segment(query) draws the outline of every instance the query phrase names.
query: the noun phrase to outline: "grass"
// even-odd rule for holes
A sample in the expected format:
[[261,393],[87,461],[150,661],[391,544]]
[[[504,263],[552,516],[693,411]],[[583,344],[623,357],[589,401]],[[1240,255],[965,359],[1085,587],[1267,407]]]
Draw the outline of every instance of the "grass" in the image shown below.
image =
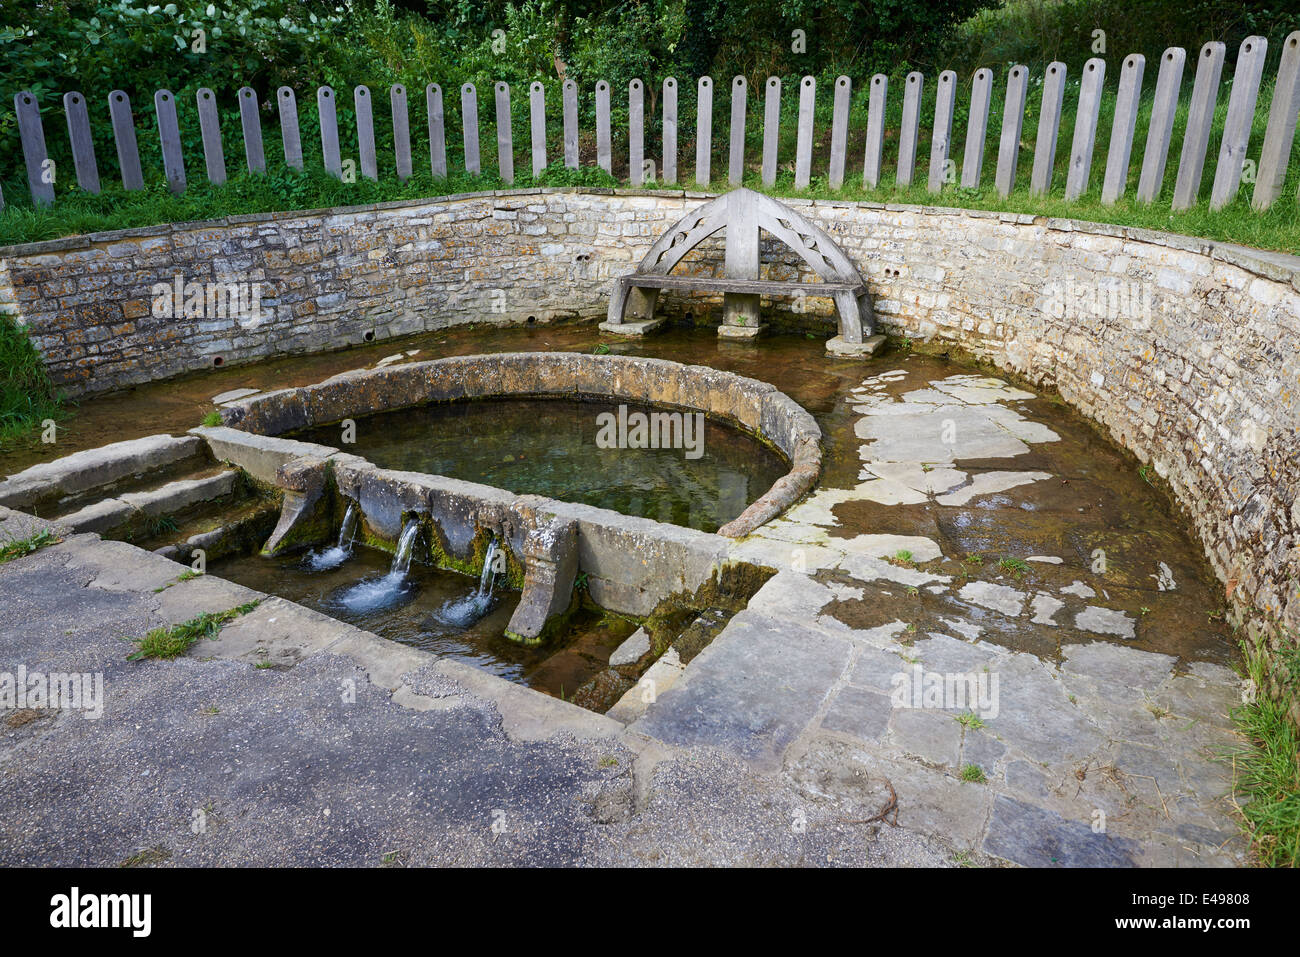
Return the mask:
[[11,539],[0,543],[0,565],[32,553],[48,545],[56,543],[61,540],[49,529],[42,529],[32,535],[19,539]]
[[[1268,867],[1300,867],[1300,735],[1289,715],[1289,702],[1294,699],[1300,670],[1284,661],[1274,667],[1288,671],[1281,677],[1282,693],[1277,699],[1259,692],[1254,700],[1233,710],[1231,717],[1245,743],[1231,756],[1237,789],[1246,793],[1250,800],[1238,810],[1258,861]],[[1267,687],[1268,667],[1261,649],[1242,644],[1249,675],[1258,690]]]
[[165,515],[160,516],[152,516],[146,523],[146,532],[151,536],[155,536],[176,531],[179,525],[173,516]]
[[1017,578],[1029,571],[1030,567],[1027,562],[1021,559],[1009,556],[1002,558],[999,562],[999,567],[1003,570],[1015,575]]
[[[40,210],[31,206],[25,189],[5,188],[6,206],[0,213],[0,246],[41,241],[95,232],[277,211],[317,209],[404,200],[509,187],[489,169],[477,176],[455,169],[446,177],[435,180],[428,169],[418,169],[404,184],[391,174],[375,182],[360,176],[355,183],[342,182],[327,172],[319,161],[309,160],[302,172],[269,159],[267,174],[236,173],[223,186],[215,186],[196,176],[181,195],[170,192],[160,170],[147,171],[145,189],[130,192],[106,175],[100,194],[89,194],[68,183],[58,185],[54,206]],[[570,170],[558,161],[535,178],[522,174],[516,186],[612,187],[619,183],[596,166]]]
[[201,573],[196,572],[191,569],[188,569],[179,575],[176,579],[154,589],[154,593],[159,593],[177,584],[201,577]]
[[1170,716],[1172,713],[1167,709],[1153,702],[1147,702],[1144,707],[1152,714],[1155,719],[1160,720]]
[[[1144,82],[1125,193],[1114,205],[1101,204],[1100,194],[1117,99],[1117,80],[1111,77],[1102,95],[1089,190],[1073,202],[1064,199],[1079,92],[1078,71],[1069,72],[1049,195],[1029,196],[1041,92],[1035,84],[1028,97],[1015,184],[1008,197],[999,196],[993,186],[1002,122],[1005,69],[999,68],[988,122],[980,187],[968,189],[952,183],[931,194],[926,184],[936,83],[927,81],[923,94],[914,185],[896,185],[899,128],[901,124],[901,83],[891,82],[886,114],[886,144],[879,186],[869,189],[853,171],[861,168],[861,138],[866,126],[867,90],[861,79],[855,83],[850,112],[850,143],[845,184],[832,190],[827,179],[831,127],[822,115],[830,101],[818,91],[812,178],[804,190],[794,186],[797,97],[783,97],[776,182],[770,187],[761,184],[762,122],[747,123],[743,185],[775,196],[942,206],[1075,219],[1179,233],[1280,251],[1300,249],[1300,224],[1296,194],[1300,179],[1300,141],[1297,137],[1280,198],[1262,214],[1249,206],[1254,186],[1244,182],[1235,201],[1212,213],[1207,205],[1230,97],[1221,89],[1208,145],[1200,201],[1188,210],[1173,212],[1170,203],[1188,114],[1193,71],[1187,70],[1177,112],[1164,183],[1156,201],[1148,205],[1134,199],[1154,97],[1154,77]],[[458,151],[449,148],[449,176],[435,180],[419,163],[410,179],[401,183],[390,168],[382,168],[377,182],[361,177],[349,184],[334,178],[312,157],[300,172],[269,156],[267,174],[234,173],[225,185],[216,188],[196,175],[182,195],[170,194],[160,168],[147,171],[146,189],[128,192],[106,175],[100,195],[86,194],[69,181],[57,183],[53,208],[36,210],[18,181],[6,182],[8,206],[0,213],[0,245],[32,242],[100,231],[224,217],[231,215],[345,206],[514,187],[627,185],[622,166],[616,165],[617,178],[590,164],[571,171],[558,160],[532,178],[527,140],[516,135],[515,183],[505,183],[496,172],[494,150],[482,149],[483,173],[472,176],[456,165]],[[971,78],[962,76],[953,124],[951,160],[963,162]],[[1257,162],[1274,90],[1271,78],[1262,85],[1250,137],[1250,158]],[[724,126],[714,128],[712,169],[720,175],[704,187],[718,193],[730,188],[726,175],[729,145]],[[648,116],[645,145],[652,156],[660,147],[657,116]],[[694,145],[689,122],[679,126],[678,157],[688,157]],[[680,162],[677,188],[698,188],[689,162]],[[1109,57],[1118,75],[1118,53]]]
[[159,865],[170,859],[171,855],[169,850],[161,846],[157,846],[142,850],[128,857],[119,864],[119,868],[129,868]]
[[206,414],[201,421],[201,425],[205,427],[219,427],[222,423],[220,411],[214,410]]
[[984,721],[977,715],[968,711],[954,717],[956,721],[968,730],[979,730],[985,727]]
[[972,764],[967,764],[962,769],[960,774],[962,782],[985,783],[987,779],[985,772],[979,766]]
[[61,395],[54,389],[41,356],[24,328],[6,316],[0,315],[0,447],[27,435],[47,420],[57,421],[66,414]]
[[130,639],[136,646],[137,650],[128,656],[128,660],[141,660],[147,658],[170,660],[184,653],[201,638],[215,638],[224,624],[253,610],[261,602],[253,601],[215,614],[206,612],[181,624],[152,629],[140,638]]

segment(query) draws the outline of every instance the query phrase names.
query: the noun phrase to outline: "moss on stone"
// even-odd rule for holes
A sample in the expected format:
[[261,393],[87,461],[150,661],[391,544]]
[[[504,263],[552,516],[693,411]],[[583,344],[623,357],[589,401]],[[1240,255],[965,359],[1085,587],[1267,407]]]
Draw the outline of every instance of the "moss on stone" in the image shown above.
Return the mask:
[[[684,589],[662,598],[642,624],[650,637],[651,661],[656,660],[707,610],[716,609],[730,617],[744,608],[752,597],[776,573],[771,569],[743,562],[728,562],[716,568],[710,578],[692,592]],[[687,648],[693,658],[707,644],[707,640],[700,644],[690,643]],[[716,631],[707,636],[710,641]]]

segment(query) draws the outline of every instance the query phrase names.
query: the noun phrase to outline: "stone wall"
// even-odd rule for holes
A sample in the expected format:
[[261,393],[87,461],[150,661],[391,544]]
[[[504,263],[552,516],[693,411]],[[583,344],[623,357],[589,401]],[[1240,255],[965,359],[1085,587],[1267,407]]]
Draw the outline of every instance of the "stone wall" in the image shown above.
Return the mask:
[[[1235,600],[1292,629],[1299,628],[1300,425],[1300,259],[1170,234],[1023,215],[858,203],[791,200],[839,241],[867,278],[878,318],[890,333],[949,343],[1061,394],[1167,481],[1193,521],[1213,566]],[[74,393],[100,391],[221,363],[339,346],[468,322],[518,323],[604,315],[612,277],[631,270],[662,230],[708,197],[679,191],[511,191],[360,208],[243,217],[86,237],[0,250],[0,306],[27,321],[57,380]],[[268,286],[265,320],[249,328],[229,320],[153,318],[150,314],[150,288],[179,274],[187,281],[258,281]],[[773,319],[834,332],[828,301],[775,305]],[[662,296],[666,313],[720,322],[716,298]],[[687,257],[685,270],[711,274],[721,268],[721,242],[710,241]],[[765,246],[771,278],[809,278],[792,254]]]

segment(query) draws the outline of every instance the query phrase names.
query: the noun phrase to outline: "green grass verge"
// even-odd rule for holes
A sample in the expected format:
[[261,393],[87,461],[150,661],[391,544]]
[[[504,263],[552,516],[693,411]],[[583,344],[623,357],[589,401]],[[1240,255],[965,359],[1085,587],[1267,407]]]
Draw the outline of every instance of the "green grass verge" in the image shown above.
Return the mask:
[[2,564],[37,551],[41,548],[59,541],[56,535],[48,529],[43,529],[30,536],[20,539],[11,539],[0,543],[0,564]]
[[5,446],[35,430],[46,419],[59,419],[65,415],[61,397],[53,387],[42,358],[24,329],[7,316],[0,316],[0,446]]
[[205,613],[180,624],[152,629],[142,637],[130,639],[136,646],[137,650],[128,656],[128,660],[141,660],[146,658],[163,659],[172,659],[184,653],[195,643],[203,638],[215,638],[226,623],[251,611],[259,605],[261,601],[254,601],[217,613]]
[[[1287,672],[1281,676],[1282,696],[1277,701],[1260,690],[1255,701],[1234,709],[1232,716],[1235,727],[1246,741],[1232,756],[1236,789],[1247,797],[1247,802],[1239,808],[1243,824],[1259,863],[1274,867],[1300,867],[1300,735],[1289,714],[1289,702],[1293,700],[1300,682],[1300,650],[1279,667]],[[1258,690],[1267,687],[1268,666],[1260,649],[1242,644],[1248,672]]]
[[[36,242],[103,231],[205,220],[235,215],[350,206],[498,189],[508,187],[492,170],[473,177],[462,170],[453,170],[447,178],[433,179],[429,169],[420,169],[404,183],[389,175],[375,182],[359,175],[355,182],[344,182],[329,174],[320,164],[309,160],[302,172],[270,161],[266,175],[236,173],[221,187],[195,179],[181,194],[172,194],[158,172],[148,173],[144,190],[127,191],[118,183],[106,180],[100,194],[90,194],[68,185],[59,187],[53,207],[38,210],[20,196],[0,211],[0,246]],[[518,187],[540,186],[611,187],[619,183],[596,166],[570,170],[557,161],[535,178],[521,175]]]

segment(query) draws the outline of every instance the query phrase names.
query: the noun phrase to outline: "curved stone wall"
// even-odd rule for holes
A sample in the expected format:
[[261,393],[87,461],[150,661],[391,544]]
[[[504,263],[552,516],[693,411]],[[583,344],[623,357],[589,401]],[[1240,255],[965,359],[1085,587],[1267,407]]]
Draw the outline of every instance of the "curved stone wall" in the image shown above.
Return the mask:
[[273,435],[374,413],[439,402],[503,396],[594,396],[700,411],[711,417],[730,421],[770,442],[784,454],[792,469],[718,533],[729,538],[745,536],[808,492],[816,482],[821,467],[820,429],[811,415],[773,385],[705,366],[687,366],[671,361],[638,357],[536,352],[462,356],[345,373],[315,385],[279,391],[226,405],[221,412],[224,425],[264,435]]
[[[1015,214],[844,202],[787,200],[834,237],[868,281],[878,320],[893,334],[952,345],[1058,392],[1169,483],[1186,510],[1231,600],[1292,631],[1300,628],[1300,446],[1297,398],[1300,379],[1300,258],[1150,231]],[[342,345],[472,321],[519,322],[602,317],[613,277],[629,271],[666,227],[709,196],[680,191],[518,190],[360,208],[242,217],[85,237],[0,250],[0,307],[28,322],[58,381],[74,392],[98,391],[227,362]],[[255,327],[211,319],[156,319],[148,308],[151,285],[179,275],[212,281],[248,275],[270,285],[266,318]],[[830,301],[812,300],[772,304],[775,318],[833,334]],[[667,294],[661,298],[665,315],[720,322],[719,300]],[[763,250],[769,278],[808,278],[792,255],[776,245]],[[696,249],[681,268],[710,275],[721,269],[721,241]],[[1273,650],[1296,641],[1273,634]]]

